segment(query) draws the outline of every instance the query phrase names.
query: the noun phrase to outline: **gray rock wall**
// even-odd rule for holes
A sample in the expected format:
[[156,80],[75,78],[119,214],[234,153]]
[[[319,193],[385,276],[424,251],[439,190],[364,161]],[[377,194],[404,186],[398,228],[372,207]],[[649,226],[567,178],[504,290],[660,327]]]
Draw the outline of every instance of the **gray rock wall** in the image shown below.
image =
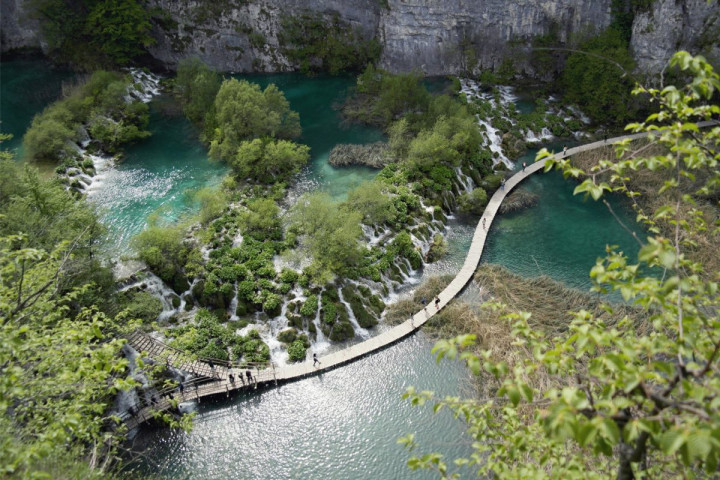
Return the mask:
[[678,50],[686,50],[695,55],[702,54],[718,68],[720,64],[720,6],[716,0],[709,3],[705,0],[655,0],[650,11],[636,15],[632,30],[631,49],[639,71],[653,73],[661,72],[672,54]]
[[0,0],[0,51],[4,52],[10,50],[29,47],[33,47],[37,48],[41,47],[40,40],[38,34],[39,28],[37,22],[29,18],[27,14],[24,10],[25,0]]
[[559,38],[566,41],[571,34],[591,28],[604,29],[610,22],[610,0],[389,0],[390,9],[383,12],[379,33],[384,47],[382,61],[384,66],[393,70],[405,71],[418,68],[430,75],[460,72],[473,65],[466,65],[464,50],[474,49],[479,68],[491,68],[499,66],[505,58],[514,58],[518,67],[530,73],[528,65],[524,65],[524,55],[519,55],[518,42],[521,46],[532,37],[547,34],[554,23],[558,27]]
[[[251,1],[235,0],[149,0],[148,5],[160,8],[169,14],[167,21],[160,22],[162,26],[155,29],[154,35],[159,41],[149,49],[151,54],[171,68],[181,59],[189,55],[196,55],[213,67],[223,71],[245,72],[250,71],[287,71],[295,68],[281,52],[278,36],[281,32],[283,15],[296,16],[309,12],[326,17],[336,13],[352,28],[359,30],[366,39],[373,38],[377,32],[380,8],[377,0],[255,0]],[[265,42],[253,41],[253,37]]]
[[[366,38],[378,38],[383,47],[381,65],[389,70],[402,72],[418,69],[429,75],[460,73],[469,69],[497,68],[507,59],[513,60],[516,69],[530,75],[538,75],[526,61],[526,49],[532,37],[547,34],[554,25],[562,41],[590,29],[604,29],[610,22],[610,0],[145,0],[148,6],[164,13],[156,17],[153,35],[158,41],[148,49],[158,61],[173,69],[179,60],[190,55],[198,56],[210,65],[223,71],[287,71],[297,68],[282,53],[279,37],[283,15],[297,16],[306,12],[327,17],[336,14]],[[633,26],[632,49],[641,71],[658,72],[678,47],[705,54],[713,60],[719,58],[720,14],[717,0],[708,4],[706,0],[655,0],[650,11],[638,15]],[[29,0],[1,0],[0,5],[1,51],[25,47],[42,47],[37,24],[24,13],[23,7]]]

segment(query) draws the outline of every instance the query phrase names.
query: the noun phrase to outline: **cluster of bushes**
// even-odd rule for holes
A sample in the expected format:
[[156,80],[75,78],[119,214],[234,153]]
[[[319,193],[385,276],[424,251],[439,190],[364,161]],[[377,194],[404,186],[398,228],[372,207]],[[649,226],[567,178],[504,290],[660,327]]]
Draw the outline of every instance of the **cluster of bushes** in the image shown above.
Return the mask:
[[306,353],[311,344],[307,335],[303,333],[299,334],[297,328],[289,328],[279,333],[277,339],[281,342],[287,345],[287,349],[290,361],[293,362],[303,361],[306,357]]
[[282,28],[279,38],[283,53],[292,61],[297,63],[303,73],[326,71],[334,75],[344,71],[359,70],[368,64],[378,60],[381,52],[381,46],[375,38],[364,39],[361,33],[340,18],[338,12],[332,12],[320,18],[315,14],[303,14],[296,16],[286,16],[282,18]]
[[168,331],[173,337],[170,345],[193,355],[227,361],[248,362],[258,362],[263,363],[269,361],[270,355],[269,347],[262,340],[257,330],[251,330],[245,337],[235,333],[237,326],[231,322],[223,323],[211,312],[201,308],[196,314],[194,323],[182,326]]
[[105,152],[114,153],[123,144],[147,137],[151,134],[145,130],[148,122],[148,106],[140,101],[126,102],[128,88],[132,88],[132,80],[129,75],[99,70],[93,73],[86,82],[72,89],[66,97],[52,104],[34,118],[31,125],[23,139],[23,143],[27,156],[34,160],[58,163],[67,162],[74,166],[79,156],[76,145],[82,138],[82,130],[86,129],[93,141],[92,146]]
[[158,217],[150,217],[148,221],[149,227],[132,239],[132,244],[138,254],[138,258],[147,264],[150,269],[156,274],[177,293],[185,292],[190,286],[185,274],[186,265],[194,260],[197,262],[199,252],[193,250],[185,239],[185,225],[165,225],[160,223]]
[[349,99],[343,107],[343,112],[346,117],[352,120],[373,125],[384,127],[406,114],[412,114],[426,110],[431,98],[429,93],[422,84],[422,76],[418,72],[396,75],[376,68],[370,63],[358,78],[356,88],[355,96]]
[[[97,247],[106,230],[93,209],[84,199],[76,199],[58,180],[43,180],[35,169],[15,162],[11,154],[0,150],[0,236],[22,236],[13,238],[12,249],[30,248],[51,251],[62,241],[70,241],[73,247],[72,255],[66,259],[58,276],[58,291],[64,293],[79,285],[92,283],[92,288],[87,288],[77,293],[78,299],[75,305],[94,304],[104,307],[111,294],[113,283],[112,272],[98,261]],[[0,142],[9,137],[0,134]]]
[[286,181],[299,171],[309,160],[309,147],[291,142],[301,134],[299,115],[290,109],[289,104],[282,92],[272,83],[263,90],[256,84],[232,78],[222,81],[220,76],[195,57],[180,61],[175,85],[175,90],[182,104],[185,115],[203,131],[201,136],[210,146],[210,156],[214,159],[224,161],[230,166],[237,181],[270,185]]

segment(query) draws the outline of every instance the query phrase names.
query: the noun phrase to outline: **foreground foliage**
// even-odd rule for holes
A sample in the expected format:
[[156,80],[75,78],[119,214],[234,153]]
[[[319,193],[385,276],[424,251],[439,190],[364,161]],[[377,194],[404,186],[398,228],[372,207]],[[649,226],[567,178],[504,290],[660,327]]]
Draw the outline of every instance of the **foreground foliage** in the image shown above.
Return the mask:
[[[650,169],[667,178],[661,190],[674,192],[674,201],[650,212],[638,211],[638,219],[647,225],[650,236],[643,242],[637,265],[610,247],[591,271],[595,292],[617,291],[642,313],[626,315],[613,326],[594,313],[582,309],[573,313],[567,332],[551,339],[530,327],[528,313],[511,313],[505,316],[512,325],[515,347],[532,352],[532,357],[510,369],[507,363],[494,360],[492,349],[477,355],[467,350],[475,343],[472,334],[437,343],[438,358],[462,358],[475,373],[485,372],[496,377],[501,386],[494,398],[483,401],[448,398],[439,401],[429,392],[407,391],[414,404],[436,403],[436,409],[447,407],[466,420],[475,451],[470,458],[455,460],[455,466],[468,466],[479,473],[502,478],[620,478],[698,478],[716,473],[720,456],[720,380],[715,373],[720,365],[720,322],[718,318],[718,272],[707,272],[701,263],[689,260],[685,252],[693,249],[701,235],[719,235],[718,224],[707,224],[697,198],[716,198],[720,182],[718,143],[720,139],[720,126],[700,131],[696,122],[720,113],[719,107],[710,103],[720,87],[720,78],[704,60],[681,51],[671,62],[695,77],[684,89],[670,86],[660,90],[636,89],[659,102],[660,112],[649,117],[646,122],[628,126],[629,130],[651,132],[651,142],[664,146],[667,153],[644,158],[641,151],[623,160],[601,162],[591,173],[609,172],[612,178],[606,183],[593,174],[577,187],[576,193],[586,192],[598,200],[606,191],[633,194],[623,181],[636,170]],[[410,467],[436,469],[444,477],[458,477],[438,453],[410,459]],[[527,379],[537,375],[553,377],[560,383],[558,387],[537,388]],[[558,163],[568,176],[585,173],[564,160]],[[645,276],[640,268],[643,264],[664,272],[657,276]],[[631,142],[622,142],[617,149],[620,156],[632,149]],[[669,225],[672,236],[661,235],[660,223]],[[414,441],[410,435],[400,441],[413,448]],[[689,214],[682,214],[682,204],[693,205]],[[606,304],[605,311],[613,313],[613,307]],[[693,185],[691,195],[682,191]]]
[[127,362],[119,354],[123,342],[116,338],[117,334],[134,325],[125,312],[111,318],[96,307],[114,308],[114,304],[106,298],[112,281],[111,273],[92,259],[93,244],[101,230],[93,213],[82,201],[77,201],[58,183],[41,181],[33,169],[21,169],[7,152],[0,152],[0,320],[0,477],[12,478],[92,478],[113,462],[113,453],[121,437],[109,429],[115,424],[107,414],[116,391],[133,387],[134,382],[126,376]]

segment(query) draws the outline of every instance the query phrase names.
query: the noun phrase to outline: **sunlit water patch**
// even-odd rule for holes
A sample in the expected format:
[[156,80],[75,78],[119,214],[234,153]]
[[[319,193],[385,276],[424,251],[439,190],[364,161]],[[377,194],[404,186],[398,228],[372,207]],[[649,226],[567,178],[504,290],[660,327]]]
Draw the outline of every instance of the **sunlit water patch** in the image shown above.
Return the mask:
[[464,433],[464,426],[446,411],[434,416],[430,407],[415,408],[400,396],[409,385],[434,391],[440,395],[468,395],[466,370],[457,364],[446,362],[436,365],[430,350],[432,343],[421,333],[396,345],[346,366],[308,379],[226,401],[200,406],[194,429],[190,434],[174,431],[145,429],[135,439],[135,448],[152,447],[145,456],[143,471],[162,479],[295,479],[300,478],[385,479],[436,478],[429,474],[411,472],[405,464],[409,456],[397,442],[398,437],[414,432],[421,448],[418,452],[442,451],[454,455],[468,455],[470,440]]

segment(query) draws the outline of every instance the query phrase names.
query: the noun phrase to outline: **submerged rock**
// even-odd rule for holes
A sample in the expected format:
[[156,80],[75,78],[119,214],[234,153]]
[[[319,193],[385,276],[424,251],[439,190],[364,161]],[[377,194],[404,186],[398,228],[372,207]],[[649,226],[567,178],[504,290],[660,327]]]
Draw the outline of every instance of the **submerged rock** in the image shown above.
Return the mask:
[[499,213],[503,214],[520,210],[536,205],[539,200],[539,195],[536,194],[523,189],[519,189],[514,191],[504,200],[499,208]]

